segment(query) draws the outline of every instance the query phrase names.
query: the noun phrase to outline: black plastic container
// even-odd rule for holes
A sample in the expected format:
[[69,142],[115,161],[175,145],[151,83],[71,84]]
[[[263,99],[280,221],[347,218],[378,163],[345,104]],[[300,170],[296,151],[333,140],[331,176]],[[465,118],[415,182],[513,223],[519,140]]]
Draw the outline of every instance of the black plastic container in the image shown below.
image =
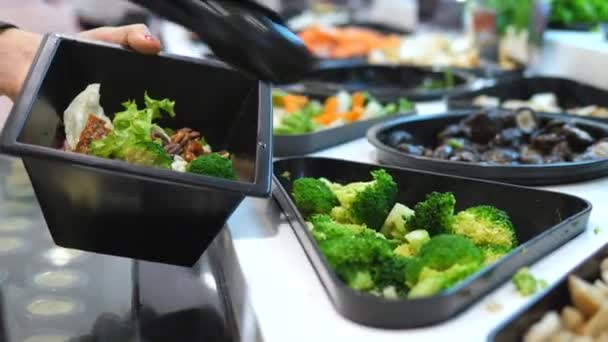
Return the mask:
[[488,341],[521,341],[523,337],[530,327],[542,319],[545,314],[550,311],[559,311],[567,305],[572,305],[568,288],[567,281],[569,275],[576,275],[583,279],[593,283],[596,279],[601,279],[600,272],[600,264],[604,259],[608,258],[608,245],[604,245],[601,249],[582,262],[548,289],[546,293],[532,301],[511,318],[493,331],[488,338]]
[[351,91],[367,91],[372,95],[382,101],[388,102],[403,97],[413,101],[429,101],[441,99],[449,95],[461,94],[474,88],[475,78],[470,74],[457,70],[451,70],[455,84],[454,88],[430,90],[419,88],[425,80],[443,80],[445,76],[445,70],[407,66],[370,65],[349,61],[332,61],[322,64],[320,69],[303,77],[299,83],[282,86],[288,90],[294,90],[322,96],[329,96],[341,90]]
[[[456,123],[473,113],[473,111],[454,111],[448,114],[444,114],[420,117],[400,118],[384,122],[373,127],[367,133],[368,140],[377,149],[377,158],[380,163],[454,175],[504,182],[522,185],[543,185],[569,183],[592,179],[608,175],[608,159],[579,162],[570,162],[534,165],[519,164],[515,165],[503,165],[452,161],[416,156],[402,152],[386,144],[386,140],[389,133],[396,130],[404,130],[413,135],[413,145],[436,146],[436,135],[449,125]],[[587,129],[599,136],[608,137],[608,125],[567,115],[537,113],[540,118],[552,118],[565,120]]]
[[[351,124],[347,124],[340,126],[311,133],[294,135],[274,135],[274,157],[283,157],[303,155],[308,154],[353,140],[364,137],[368,129],[374,125],[391,119],[392,118],[416,114],[415,108],[410,111],[372,119],[358,121]],[[323,100],[327,97],[321,96],[310,96],[310,94],[302,94],[318,100]]]
[[[458,210],[474,205],[484,204],[493,205],[508,212],[514,223],[520,246],[498,262],[482,270],[459,285],[435,296],[423,299],[401,300],[388,300],[352,290],[345,285],[331,269],[322,255],[303,218],[297,209],[290,195],[292,180],[302,177],[325,177],[333,181],[345,183],[370,179],[370,171],[380,168],[374,165],[322,158],[293,158],[274,162],[275,184],[273,194],[283,209],[307,255],[338,312],[354,322],[375,327],[396,329],[420,327],[438,323],[453,317],[491,290],[505,281],[521,267],[530,264],[552,251],[584,230],[587,225],[592,205],[583,199],[568,195],[496,183],[404,169],[385,167],[400,187],[397,201],[410,205],[424,199],[426,194],[433,191],[451,191],[456,197]],[[289,172],[291,181],[280,175]]]
[[[145,56],[112,46],[85,43],[50,34],[42,45],[24,88],[6,124],[0,143],[3,152],[22,157],[54,241],[60,246],[138,259],[190,266],[195,263],[246,195],[265,197],[271,192],[271,98],[269,86],[218,62],[165,56]],[[120,103],[128,99],[141,99],[145,91],[156,97],[167,97],[176,101],[177,116],[169,121],[158,123],[163,126],[188,127],[198,130],[216,150],[224,149],[233,153],[235,168],[241,181],[233,181],[129,164],[124,162],[57,150],[63,141],[62,113],[74,97],[90,83],[101,83],[101,103],[107,114],[120,110]]]
[[[465,109],[480,108],[472,104],[474,98],[481,95],[485,95],[497,97],[502,101],[510,99],[528,100],[534,95],[540,93],[554,93],[558,100],[558,105],[565,110],[572,108],[593,105],[608,107],[608,91],[567,79],[552,77],[527,77],[525,78],[503,81],[497,83],[491,86],[458,95],[451,96],[448,101],[448,105],[450,109]],[[608,118],[582,117],[585,118],[604,122],[608,122]]]

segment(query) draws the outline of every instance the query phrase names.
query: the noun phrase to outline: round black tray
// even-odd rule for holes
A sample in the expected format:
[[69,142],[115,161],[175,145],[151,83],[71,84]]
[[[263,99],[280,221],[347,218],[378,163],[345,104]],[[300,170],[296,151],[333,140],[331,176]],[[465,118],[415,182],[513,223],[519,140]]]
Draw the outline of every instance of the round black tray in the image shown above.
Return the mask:
[[318,70],[303,77],[299,83],[280,86],[289,91],[305,92],[312,95],[325,96],[332,95],[343,89],[350,92],[359,91],[367,91],[380,101],[389,102],[402,98],[406,98],[411,101],[429,101],[438,100],[448,96],[458,95],[479,88],[474,76],[460,70],[451,70],[456,84],[453,88],[432,90],[418,88],[425,79],[443,79],[445,70],[440,69],[404,66],[373,65],[354,63],[327,62]]
[[[573,162],[537,165],[503,165],[449,161],[409,155],[387,145],[383,141],[387,133],[397,129],[404,129],[413,135],[415,144],[427,146],[434,145],[437,134],[448,125],[456,123],[475,111],[458,111],[445,114],[429,116],[418,116],[394,119],[374,126],[367,133],[368,140],[377,150],[377,158],[379,163],[447,174],[477,178],[523,185],[538,185],[561,184],[588,180],[608,175],[608,159],[580,162]],[[558,114],[539,113],[540,118],[552,118],[561,119],[585,127],[591,127],[602,130],[608,135],[608,126],[597,122]]]

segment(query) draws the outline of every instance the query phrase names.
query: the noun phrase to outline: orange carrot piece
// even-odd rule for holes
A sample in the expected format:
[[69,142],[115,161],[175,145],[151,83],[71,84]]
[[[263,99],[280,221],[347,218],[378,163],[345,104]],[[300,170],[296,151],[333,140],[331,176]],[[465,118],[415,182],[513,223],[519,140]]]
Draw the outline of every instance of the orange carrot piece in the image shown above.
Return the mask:
[[307,96],[302,96],[298,95],[288,94],[283,97],[283,106],[286,112],[289,113],[294,113],[299,111],[307,104],[308,100]]
[[356,92],[352,94],[352,106],[353,108],[364,107],[365,98],[365,94],[362,92]]
[[344,114],[344,119],[348,122],[354,122],[360,120],[363,114],[363,108],[361,107],[355,107],[357,108],[353,108],[353,110]]
[[338,107],[338,100],[336,96],[330,96],[332,97],[328,97],[325,101],[323,110],[323,114],[331,114],[335,115],[337,113]]
[[334,113],[325,113],[323,114],[318,116],[313,119],[316,123],[327,126],[328,125],[339,119],[338,115]]

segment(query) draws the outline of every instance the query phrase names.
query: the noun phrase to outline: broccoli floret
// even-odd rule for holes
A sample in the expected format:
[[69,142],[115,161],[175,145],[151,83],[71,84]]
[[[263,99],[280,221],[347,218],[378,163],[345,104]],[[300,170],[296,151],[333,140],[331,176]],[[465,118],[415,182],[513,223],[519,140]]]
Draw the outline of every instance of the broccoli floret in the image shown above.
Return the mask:
[[206,155],[202,155],[193,160],[189,165],[187,169],[188,172],[200,174],[232,180],[236,180],[237,179],[233,165],[231,160],[222,156],[217,153],[213,153]]
[[396,201],[397,189],[397,185],[390,174],[385,170],[381,169],[372,172],[373,181],[352,183],[344,186],[333,186],[333,190],[343,208],[347,209],[347,212],[341,212],[340,215],[331,215],[340,220],[344,222],[349,222],[359,224],[363,224],[375,230],[380,230],[389,213]]
[[297,207],[304,216],[305,217],[315,214],[328,214],[331,212],[332,208],[339,205],[338,199],[330,189],[324,182],[314,178],[298,178],[293,184],[293,190],[292,194]]
[[417,230],[409,233],[405,235],[405,239],[407,242],[398,246],[394,251],[397,254],[402,256],[411,257],[416,256],[419,251],[423,245],[430,241],[430,237],[427,231],[423,230]]
[[328,215],[315,215],[310,219],[313,226],[312,234],[318,242],[339,237],[359,235],[368,235],[375,236],[376,232],[365,227],[365,226],[350,224],[344,224],[333,221]]
[[416,258],[410,264],[406,272],[406,280],[408,285],[412,288],[416,286],[420,279],[420,275],[424,268],[436,271],[444,271],[456,265],[464,266],[468,269],[478,269],[483,265],[484,257],[481,250],[471,241],[464,237],[456,235],[438,235],[422,246]]
[[539,290],[547,286],[546,281],[537,279],[530,273],[528,267],[521,268],[513,277],[512,282],[516,289],[522,296],[526,297],[535,294]]
[[382,234],[388,238],[392,238],[403,241],[405,237],[409,230],[407,225],[407,221],[414,215],[414,211],[404,205],[400,203],[396,203],[393,207],[385,221],[380,231]]
[[377,236],[365,235],[357,235],[355,236],[345,236],[324,240],[319,242],[319,247],[323,253],[331,267],[342,280],[350,287],[356,290],[372,290],[375,286],[374,275],[381,267],[381,260],[392,251],[390,245],[385,239]]
[[484,263],[487,265],[493,264],[507,254],[512,250],[511,248],[499,247],[490,247],[486,246],[484,247],[480,247],[484,255]]
[[469,263],[467,264],[456,264],[443,271],[439,271],[424,267],[420,273],[419,279],[415,286],[410,291],[408,294],[408,298],[418,298],[431,296],[451,287],[457,284],[472,274],[479,270],[479,265],[474,263]]
[[141,141],[125,148],[124,151],[124,160],[130,163],[150,166],[154,166],[166,168],[169,168],[172,162],[171,157],[166,152],[161,145],[153,142]]
[[454,195],[448,192],[444,193],[432,192],[426,196],[424,201],[417,203],[414,210],[416,214],[407,222],[411,228],[416,230],[421,229],[427,230],[431,235],[435,235],[449,232],[453,218],[455,202],[456,202]]
[[403,295],[407,292],[407,288],[405,284],[405,278],[406,270],[411,259],[406,257],[401,256],[390,253],[391,254],[386,253],[381,258],[380,264],[372,273],[374,282],[377,287],[381,289],[392,288],[397,292],[398,296]]
[[517,239],[513,225],[507,213],[492,206],[483,205],[469,208],[460,212],[455,216],[450,229],[452,233],[465,236],[469,238],[477,245],[482,247],[486,246],[510,250],[517,246]]

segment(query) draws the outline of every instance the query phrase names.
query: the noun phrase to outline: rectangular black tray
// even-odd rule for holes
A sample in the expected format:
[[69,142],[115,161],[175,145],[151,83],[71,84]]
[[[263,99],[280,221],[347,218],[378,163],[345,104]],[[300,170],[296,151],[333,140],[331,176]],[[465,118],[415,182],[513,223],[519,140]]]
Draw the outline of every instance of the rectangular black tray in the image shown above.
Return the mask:
[[553,310],[558,312],[564,307],[571,304],[567,281],[568,275],[576,275],[583,279],[592,282],[600,278],[600,274],[599,267],[602,260],[608,257],[608,244],[606,244],[591,256],[583,261],[567,274],[562,277],[544,294],[528,304],[511,318],[493,331],[488,338],[488,341],[521,341],[523,337],[531,326],[539,321],[548,312]]
[[[2,152],[22,157],[54,241],[61,246],[137,259],[192,266],[222,228],[229,216],[247,195],[265,197],[271,193],[271,95],[269,85],[235,70],[222,63],[171,56],[145,56],[114,46],[87,43],[55,35],[48,35],[42,45],[21,94],[15,103],[0,140]],[[141,99],[146,90],[151,96],[171,98],[176,101],[177,117],[158,123],[162,126],[190,127],[201,132],[216,150],[231,151],[240,182],[143,166],[59,150],[63,140],[63,112],[74,97],[90,83],[101,83],[101,103],[108,115],[121,109],[121,103],[129,99]]]
[[459,285],[433,297],[409,300],[389,300],[354,291],[346,286],[331,269],[322,255],[303,218],[297,209],[291,197],[291,181],[280,175],[289,172],[291,180],[303,177],[326,177],[332,181],[344,183],[369,179],[371,171],[381,166],[321,158],[291,158],[274,162],[274,195],[283,209],[307,255],[338,312],[354,322],[375,327],[396,329],[411,328],[435,324],[455,316],[484,295],[508,279],[520,268],[533,263],[585,230],[591,210],[591,204],[583,199],[568,195],[503,184],[398,168],[384,167],[400,186],[398,201],[410,205],[424,199],[425,195],[432,191],[452,191],[457,199],[457,210],[480,204],[493,205],[509,213],[516,228],[516,232],[521,245],[500,261],[482,270]]
[[[538,77],[529,77],[500,81],[490,86],[456,95],[449,96],[448,103],[448,108],[453,109],[478,109],[479,107],[473,105],[473,99],[480,95],[485,95],[497,97],[501,100],[514,99],[528,100],[535,94],[548,92],[553,93],[557,96],[560,107],[564,109],[593,105],[608,107],[608,91],[607,91],[569,79],[553,77]],[[575,116],[604,122],[608,122],[608,119],[579,116]]]

